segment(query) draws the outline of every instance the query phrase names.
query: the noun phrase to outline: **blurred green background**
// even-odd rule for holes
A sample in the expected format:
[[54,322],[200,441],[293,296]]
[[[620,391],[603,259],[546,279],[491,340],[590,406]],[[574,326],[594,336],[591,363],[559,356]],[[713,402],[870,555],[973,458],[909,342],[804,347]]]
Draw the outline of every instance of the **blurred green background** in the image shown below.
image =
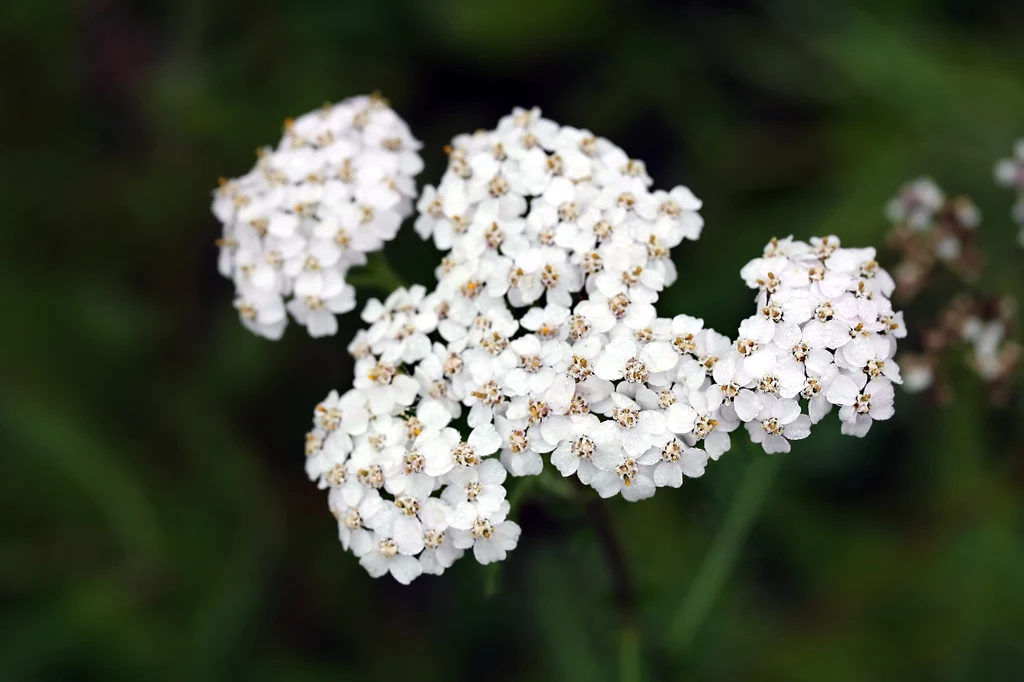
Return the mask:
[[[644,160],[659,187],[687,184],[705,201],[706,236],[675,253],[682,277],[662,299],[661,314],[693,313],[727,334],[751,308],[737,270],[772,236],[838,234],[848,246],[883,243],[882,205],[906,179],[931,173],[949,193],[971,193],[985,214],[980,242],[989,259],[981,291],[1024,292],[1024,253],[1014,246],[1009,194],[992,186],[991,166],[1024,131],[1024,5],[1000,0],[614,2],[610,0],[450,0],[151,2],[5,2],[0,9],[0,53],[6,66],[0,110],[4,130],[0,278],[4,285],[0,390],[0,680],[476,680],[602,680],[619,678],[617,600],[594,531],[577,509],[537,495],[517,512],[524,536],[498,576],[465,559],[441,578],[423,577],[408,588],[370,578],[339,545],[324,495],[304,479],[302,441],[314,403],[352,376],[344,346],[360,322],[350,313],[337,339],[312,340],[294,324],[276,345],[246,333],[231,307],[232,286],[215,273],[217,225],[208,208],[216,178],[246,172],[257,146],[277,141],[283,117],[379,88],[425,143],[422,183],[436,183],[445,165],[443,146],[455,133],[490,127],[515,105],[537,105],[558,122],[589,128]],[[954,362],[956,400],[945,408],[900,392],[896,417],[861,440],[841,438],[835,415],[783,460],[735,562],[709,571],[722,585],[684,647],[670,626],[757,452],[737,446],[698,480],[639,504],[606,502],[635,584],[643,680],[1020,680],[1024,664],[1024,403],[1019,389],[1006,407],[989,408],[980,383]],[[438,255],[409,229],[387,251],[409,281],[430,283]]]

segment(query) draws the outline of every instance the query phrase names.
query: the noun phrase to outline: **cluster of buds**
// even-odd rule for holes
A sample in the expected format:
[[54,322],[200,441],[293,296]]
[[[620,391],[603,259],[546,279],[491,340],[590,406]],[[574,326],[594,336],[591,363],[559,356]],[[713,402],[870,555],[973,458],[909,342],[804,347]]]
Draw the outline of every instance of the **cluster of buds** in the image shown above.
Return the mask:
[[1016,141],[1013,158],[1001,160],[995,165],[995,180],[1001,186],[1015,190],[1017,194],[1017,199],[1012,208],[1012,215],[1015,222],[1020,226],[1017,236],[1018,244],[1024,248],[1024,139]]
[[670,249],[701,234],[700,202],[688,189],[654,190],[643,165],[604,138],[542,118],[539,110],[516,110],[491,131],[456,137],[448,149],[449,167],[438,186],[424,188],[415,229],[445,252],[432,292],[421,286],[400,289],[383,301],[371,300],[362,314],[368,326],[348,346],[356,362],[352,388],[318,404],[306,443],[306,471],[328,494],[343,544],[374,577],[388,573],[405,584],[422,573],[440,574],[470,548],[480,564],[500,560],[518,543],[520,529],[509,517],[505,477],[538,475],[546,465],[595,489],[601,497],[648,498],[660,487],[678,487],[730,449],[731,433],[742,425],[768,453],[789,451],[789,441],[806,437],[812,425],[838,404],[844,433],[863,437],[875,420],[889,419],[893,411],[892,382],[902,381],[893,355],[904,324],[889,302],[894,282],[876,263],[874,249],[843,249],[837,238],[773,240],[741,273],[757,294],[755,315],[743,322],[735,342],[690,316],[658,317],[655,306],[663,289],[678,279]]
[[244,325],[258,335],[277,340],[284,332],[289,314],[315,337],[333,335],[337,330],[336,316],[356,307],[354,288],[345,281],[349,268],[366,263],[366,254],[378,250],[396,234],[402,222],[411,212],[416,191],[413,177],[422,170],[420,146],[400,117],[379,96],[355,97],[285,121],[283,138],[275,149],[268,147],[257,150],[257,163],[247,175],[230,180],[222,179],[213,201],[212,212],[223,225],[218,266],[221,274],[234,282],[236,289],[234,304]]
[[920,178],[905,185],[897,196],[889,201],[885,212],[894,225],[888,236],[889,245],[899,254],[900,260],[893,270],[898,300],[909,301],[928,286],[937,263],[943,263],[964,279],[973,279],[979,274],[983,261],[975,243],[975,237],[981,218],[980,213],[970,198],[961,196],[948,200],[935,182],[927,178]]

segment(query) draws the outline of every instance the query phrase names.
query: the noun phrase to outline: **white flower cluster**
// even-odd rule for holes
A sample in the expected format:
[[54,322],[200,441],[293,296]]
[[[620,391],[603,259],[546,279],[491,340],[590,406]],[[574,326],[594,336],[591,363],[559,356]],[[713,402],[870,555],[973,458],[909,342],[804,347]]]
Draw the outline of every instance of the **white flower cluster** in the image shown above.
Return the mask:
[[995,167],[995,178],[997,183],[1002,186],[1013,189],[1017,192],[1018,196],[1012,210],[1013,219],[1020,225],[1017,238],[1019,246],[1024,247],[1024,138],[1016,142],[1014,149],[1014,158],[1005,159],[998,162]]
[[287,324],[286,310],[315,337],[336,334],[337,315],[355,308],[355,290],[345,281],[349,268],[366,263],[366,254],[378,250],[395,236],[403,219],[412,212],[412,200],[416,195],[414,178],[422,169],[419,142],[413,138],[404,121],[378,96],[361,96],[286,121],[284,136],[276,149],[260,148],[255,168],[242,177],[223,182],[214,195],[213,212],[223,225],[218,267],[221,274],[236,284],[235,306],[244,325],[255,334],[277,340]]
[[[430,294],[421,286],[396,291],[383,303],[371,300],[362,316],[369,325],[349,346],[356,359],[354,387],[340,397],[334,393],[316,409],[314,429],[307,437],[307,473],[330,489],[329,504],[338,521],[342,540],[373,576],[388,572],[404,583],[422,572],[440,573],[470,547],[481,564],[502,559],[518,542],[519,528],[508,516],[504,476],[539,474],[545,453],[564,475],[575,475],[607,497],[620,492],[630,500],[651,496],[657,484],[679,486],[684,475],[701,476],[709,453],[716,457],[729,446],[727,431],[739,425],[716,419],[720,406],[713,397],[677,381],[682,364],[702,382],[707,375],[695,356],[730,343],[692,318],[656,319],[654,305],[661,290],[677,276],[668,251],[686,238],[696,239],[701,232],[700,203],[686,188],[652,192],[644,166],[605,139],[543,119],[538,111],[517,110],[493,131],[453,139],[447,172],[438,187],[424,189],[416,229],[448,252],[438,271],[438,286]],[[464,417],[470,433],[464,436],[452,423]],[[707,435],[708,451],[693,447]]]
[[[730,433],[744,423],[767,452],[783,452],[837,403],[846,433],[864,436],[872,422],[892,415],[895,338],[903,336],[902,319],[888,303],[893,281],[877,266],[872,249],[840,249],[836,237],[806,243],[777,239],[742,272],[749,285],[759,289],[757,314],[742,324],[738,343],[687,316],[659,318],[654,307],[662,290],[677,278],[669,249],[701,234],[700,201],[685,187],[653,192],[644,166],[607,140],[542,118],[539,111],[516,110],[492,131],[457,137],[449,150],[449,168],[437,188],[424,188],[415,229],[448,253],[437,270],[438,287],[399,289],[383,302],[371,300],[362,314],[369,327],[358,334],[348,349],[356,359],[353,388],[341,396],[334,392],[316,408],[306,447],[308,475],[329,491],[329,506],[339,522],[341,541],[374,577],[389,572],[404,584],[423,572],[440,574],[469,548],[481,564],[503,559],[517,545],[520,529],[509,517],[504,477],[540,474],[546,457],[563,476],[574,476],[606,498],[618,494],[633,502],[703,474],[707,463],[730,449]],[[808,399],[810,415],[802,414],[800,399]]]
[[[812,426],[838,405],[843,434],[864,437],[874,421],[892,417],[894,396],[893,383],[903,383],[895,358],[897,339],[907,336],[902,312],[895,312],[889,299],[896,285],[888,273],[878,265],[874,248],[841,248],[838,237],[811,238],[810,244],[790,239],[770,241],[762,257],[749,262],[740,273],[749,287],[758,289],[757,314],[741,322],[737,343],[714,365],[713,378],[722,393],[731,397],[736,416],[745,423],[753,441],[761,443],[767,452],[789,452],[789,440],[806,438]],[[802,414],[800,400],[807,400],[807,414]]]

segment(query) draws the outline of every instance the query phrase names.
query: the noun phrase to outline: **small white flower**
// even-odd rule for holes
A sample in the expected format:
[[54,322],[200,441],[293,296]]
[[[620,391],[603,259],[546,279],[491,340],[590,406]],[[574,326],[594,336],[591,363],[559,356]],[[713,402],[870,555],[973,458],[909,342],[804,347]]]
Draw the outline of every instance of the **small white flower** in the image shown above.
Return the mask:
[[617,392],[610,395],[612,402],[611,419],[601,423],[596,432],[602,442],[609,444],[609,449],[620,448],[628,456],[637,457],[645,452],[651,447],[667,439],[668,435],[665,415],[659,410],[642,410],[638,404],[621,393]]
[[234,300],[234,307],[238,310],[240,318],[244,326],[252,332],[271,340],[277,340],[282,336],[287,323],[284,304],[281,296],[275,293],[252,289],[241,291],[239,296]]
[[506,490],[502,485],[506,477],[506,470],[497,459],[487,459],[477,467],[453,469],[448,475],[449,484],[442,495],[442,499],[452,507],[451,526],[463,530],[469,530],[476,518],[488,518],[499,510],[505,499]]
[[348,550],[354,543],[356,547],[370,547],[370,531],[365,527],[366,520],[374,518],[384,510],[387,503],[376,490],[357,485],[331,489],[328,498],[329,507],[338,521],[339,539],[344,549]]
[[836,362],[841,368],[860,373],[859,381],[860,385],[873,378],[884,377],[895,383],[903,383],[897,363],[890,358],[892,347],[886,338],[875,335],[865,336],[861,335],[845,346],[836,355]]
[[467,439],[454,447],[451,452],[452,461],[456,466],[465,467],[473,467],[479,464],[483,458],[495,453],[501,445],[501,439],[494,427],[488,424],[474,428]]
[[654,466],[653,481],[657,487],[670,487],[677,488],[682,485],[684,475],[691,478],[703,476],[708,458],[708,454],[703,450],[686,446],[677,439],[672,439],[660,448],[653,448],[638,459],[639,464]]
[[471,529],[466,531],[452,530],[455,546],[464,549],[473,548],[474,556],[479,563],[484,565],[498,561],[505,560],[508,552],[514,550],[517,545],[521,530],[518,524],[509,520],[503,520],[496,522],[486,519],[478,519]]
[[365,545],[357,549],[353,544],[353,552],[360,557],[360,563],[372,577],[377,578],[389,573],[401,584],[408,585],[424,571],[421,564],[415,557],[399,553],[394,539],[371,532]]
[[645,345],[641,348],[632,340],[627,337],[620,337],[605,347],[594,362],[594,372],[600,378],[613,381],[624,379],[628,382],[643,383],[648,381],[649,375],[670,370],[678,364],[678,355],[668,342],[653,342]]
[[419,561],[424,573],[435,575],[440,575],[464,554],[464,550],[456,547],[450,531],[426,528],[424,535],[424,550],[419,556]]
[[652,473],[653,467],[640,464],[637,457],[628,454],[618,447],[600,447],[595,458],[595,464],[598,470],[593,476],[591,484],[603,499],[619,494],[629,501],[636,501],[654,496],[656,489]]
[[766,395],[762,399],[763,406],[755,421],[747,422],[746,426],[752,441],[762,445],[766,453],[788,453],[791,448],[789,441],[806,438],[810,433],[810,420],[808,416],[801,413],[799,404],[794,400],[777,398],[771,395]]
[[894,393],[891,382],[885,379],[875,379],[868,382],[861,391],[857,391],[852,401],[848,400],[840,410],[840,418],[844,424],[842,430],[845,435],[853,435],[859,437],[866,435],[873,421],[885,420],[890,419],[894,412]]
[[396,366],[381,362],[372,355],[361,359],[356,364],[353,385],[365,395],[371,414],[378,415],[388,414],[395,406],[408,407],[414,402],[419,390],[419,382],[405,374],[400,374]]
[[693,430],[689,435],[695,443],[702,440],[706,454],[715,461],[731,447],[730,432],[738,428],[739,421],[729,418],[721,408],[723,404],[723,394],[720,386],[713,385],[705,390],[690,390],[687,395],[687,400],[696,414]]
[[501,462],[512,476],[530,476],[540,474],[543,468],[543,461],[540,452],[549,452],[555,445],[548,442],[543,438],[539,423],[530,424],[530,420],[526,415],[534,416],[536,420],[547,418],[540,415],[548,409],[538,401],[533,401],[532,415],[530,401],[522,400],[518,403],[522,408],[523,416],[513,419],[507,419],[503,417],[496,417],[495,422],[503,442],[503,448],[501,454]]
[[602,443],[602,434],[599,430],[600,420],[594,415],[590,414],[572,415],[569,420],[570,424],[568,433],[561,440],[551,455],[551,462],[564,477],[576,474],[583,483],[589,484],[597,470],[592,461],[598,449],[598,443]]

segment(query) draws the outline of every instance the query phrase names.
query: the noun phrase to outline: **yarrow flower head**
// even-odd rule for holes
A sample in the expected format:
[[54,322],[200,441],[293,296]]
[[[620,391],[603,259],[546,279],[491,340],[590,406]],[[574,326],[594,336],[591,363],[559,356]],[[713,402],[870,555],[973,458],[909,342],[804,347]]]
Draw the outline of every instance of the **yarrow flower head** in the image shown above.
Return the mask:
[[366,254],[377,250],[394,237],[403,219],[411,213],[415,189],[414,178],[422,169],[421,144],[413,138],[407,126],[380,96],[355,97],[285,121],[284,136],[276,148],[260,148],[255,168],[240,178],[224,180],[215,192],[212,211],[223,226],[218,267],[221,274],[236,284],[235,305],[246,328],[266,338],[279,339],[287,324],[288,313],[315,337],[336,334],[336,315],[355,308],[355,291],[345,280],[349,268],[366,263]]
[[[349,346],[357,360],[353,388],[342,395],[332,394],[317,408],[307,442],[307,473],[330,491],[329,502],[343,540],[373,576],[388,573],[405,583],[422,573],[441,573],[469,548],[481,564],[502,559],[517,543],[520,529],[508,516],[504,477],[539,474],[549,456],[558,471],[595,487],[602,496],[649,497],[658,486],[678,487],[685,476],[700,476],[709,455],[696,444],[715,433],[715,458],[729,446],[725,433],[739,424],[720,412],[721,404],[694,393],[700,413],[689,404],[691,390],[679,368],[701,376],[688,382],[698,388],[708,374],[697,364],[697,349],[707,345],[702,321],[683,316],[675,320],[657,318],[654,305],[661,291],[677,278],[670,249],[701,234],[700,201],[686,188],[654,192],[644,166],[606,139],[541,118],[540,110],[516,110],[492,131],[459,136],[450,144],[448,169],[438,186],[425,188],[419,200],[416,230],[445,253],[433,292],[418,286],[394,292],[385,302],[370,300],[362,316],[369,326]],[[469,432],[453,427],[464,416]]]
[[742,274],[756,292],[756,314],[744,322],[735,341],[704,326],[703,320],[685,315],[659,317],[655,308],[662,291],[677,279],[671,249],[701,234],[700,202],[689,189],[655,190],[643,164],[604,138],[542,118],[539,110],[517,109],[494,129],[456,137],[448,148],[448,168],[439,184],[421,193],[415,229],[445,252],[432,292],[416,286],[368,304],[362,316],[369,326],[350,344],[357,372],[349,392],[331,395],[317,407],[306,443],[306,473],[326,489],[342,542],[370,572],[408,582],[422,573],[441,573],[469,549],[481,564],[501,560],[517,545],[520,528],[510,517],[505,477],[538,475],[548,466],[595,489],[600,496],[639,500],[700,475],[731,446],[730,434],[742,424],[768,452],[784,452],[838,403],[846,432],[864,436],[873,421],[891,416],[891,382],[902,380],[892,358],[903,322],[888,303],[894,282],[876,263],[874,249],[843,249],[835,236],[811,241],[773,240]]
[[789,452],[789,441],[808,437],[811,426],[839,404],[843,434],[865,436],[874,420],[885,420],[892,416],[892,383],[903,383],[894,358],[897,340],[907,335],[901,313],[894,311],[890,299],[896,283],[878,264],[874,248],[842,248],[839,238],[830,236],[804,243],[790,239],[770,241],[762,258],[752,260],[741,273],[749,287],[757,290],[755,315],[740,324],[740,339],[717,365],[730,369],[713,375],[723,394],[732,395],[732,412],[745,424],[754,442],[761,443],[767,452]]

